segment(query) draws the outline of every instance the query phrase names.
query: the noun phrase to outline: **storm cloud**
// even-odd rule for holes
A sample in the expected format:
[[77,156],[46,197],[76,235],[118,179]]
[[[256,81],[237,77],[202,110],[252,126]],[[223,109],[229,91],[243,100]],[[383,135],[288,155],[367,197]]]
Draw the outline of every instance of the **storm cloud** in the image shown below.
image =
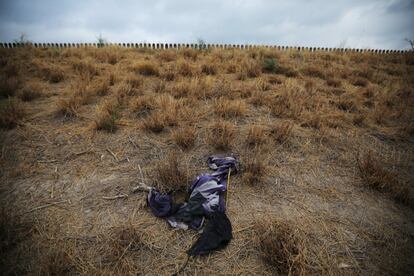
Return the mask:
[[409,46],[405,38],[414,39],[414,0],[367,0],[363,1],[349,0],[334,1],[308,0],[275,1],[267,0],[227,0],[200,1],[192,0],[113,1],[97,0],[88,1],[24,0],[4,1],[0,1],[0,41],[8,42],[18,38],[21,33],[25,33],[33,42],[94,42],[99,34],[111,42],[173,42],[191,43],[201,38],[208,43],[230,43],[269,44],[297,46],[343,47],[397,49],[405,49]]

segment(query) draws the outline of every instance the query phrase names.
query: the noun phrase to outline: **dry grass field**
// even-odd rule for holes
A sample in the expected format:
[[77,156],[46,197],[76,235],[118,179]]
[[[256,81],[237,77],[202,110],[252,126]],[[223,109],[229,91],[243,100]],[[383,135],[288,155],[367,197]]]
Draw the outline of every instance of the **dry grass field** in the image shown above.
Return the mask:
[[186,261],[186,252],[199,235],[196,231],[173,230],[162,220],[153,216],[146,205],[146,194],[132,190],[143,177],[146,183],[182,199],[193,177],[207,171],[206,160],[210,154],[233,154],[240,160],[241,171],[231,179],[227,214],[232,222],[234,238],[228,247],[214,254],[189,260],[182,275],[309,275],[408,275],[414,268],[414,54],[341,53],[280,51],[264,48],[246,50],[226,49],[196,50],[192,49],[166,50],[134,49],[112,47],[96,48],[37,49],[27,47],[15,49],[0,49],[0,267],[2,274],[60,275],[65,274],[111,275],[173,275]]

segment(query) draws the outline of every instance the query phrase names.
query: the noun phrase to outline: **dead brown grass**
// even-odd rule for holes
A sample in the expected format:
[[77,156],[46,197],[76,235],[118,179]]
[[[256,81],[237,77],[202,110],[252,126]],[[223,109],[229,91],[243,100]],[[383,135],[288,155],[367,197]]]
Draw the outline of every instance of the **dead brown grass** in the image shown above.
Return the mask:
[[133,89],[136,89],[143,85],[143,81],[144,82],[143,78],[134,74],[128,74],[125,78],[125,82],[130,85]]
[[230,100],[226,98],[222,97],[218,99],[217,98],[215,105],[215,110],[216,114],[226,119],[231,118],[240,117],[245,115],[248,109],[248,107],[244,100]]
[[182,158],[178,152],[174,152],[174,151],[164,156],[164,158],[157,162],[155,169],[156,179],[156,184],[158,189],[165,192],[170,192],[187,191],[189,180],[190,182],[188,168],[182,163]]
[[155,112],[147,116],[143,121],[143,128],[147,130],[155,133],[159,133],[164,130],[164,128],[168,126],[168,122],[167,117],[165,114],[159,112]]
[[206,63],[201,65],[201,72],[207,75],[216,75],[218,70],[216,65],[214,63],[210,62],[211,63]]
[[157,76],[159,75],[159,71],[158,66],[155,62],[151,61],[139,61],[141,62],[137,62],[132,66],[132,70],[144,76]]
[[106,47],[102,48],[95,52],[94,51],[94,56],[96,60],[103,63],[107,63],[113,65],[117,64],[123,57],[121,51],[119,51],[119,48],[114,46],[109,46],[111,47]]
[[342,83],[340,79],[330,78],[329,77],[326,81],[328,86],[334,87],[338,88],[341,87]]
[[241,64],[238,69],[237,75],[237,79],[242,80],[244,80],[248,78],[255,78],[260,76],[262,71],[261,64],[255,60],[247,59],[245,59]]
[[222,120],[218,120],[218,121],[214,123],[209,126],[210,131],[208,139],[209,143],[217,149],[220,150],[228,150],[232,147],[233,141],[235,137],[235,125],[232,123],[228,121]]
[[133,223],[129,221],[125,223],[121,223],[121,225],[111,228],[109,233],[104,237],[108,239],[108,251],[105,253],[108,260],[116,264],[127,252],[141,251],[150,250],[150,249],[147,245],[147,238],[148,234],[142,229],[138,226],[133,224]]
[[278,74],[283,75],[289,78],[294,78],[298,76],[299,75],[298,71],[297,71],[293,68],[288,66],[278,65],[274,71],[275,74]]
[[166,82],[162,80],[160,81],[158,81],[154,83],[154,87],[153,88],[155,93],[164,93],[166,90]]
[[242,159],[242,174],[241,183],[244,184],[249,185],[253,187],[261,187],[266,180],[268,176],[268,169],[266,156],[262,154],[263,149],[259,146],[252,150],[245,153]]
[[83,80],[77,83],[69,85],[68,91],[70,95],[67,99],[59,99],[57,103],[58,111],[57,112],[66,117],[74,117],[78,115],[78,109],[83,105],[90,104],[94,97],[99,91],[99,86],[97,87],[88,84],[89,81]]
[[254,91],[248,101],[255,106],[269,106],[270,103],[274,101],[274,96],[270,94],[266,94],[261,92],[262,91]]
[[356,86],[364,87],[368,86],[369,83],[368,80],[365,79],[360,77],[357,77],[352,80],[352,84]]
[[261,125],[253,125],[249,127],[248,132],[246,139],[246,142],[248,146],[253,146],[253,147],[265,144],[269,139],[269,130],[265,127]]
[[293,223],[269,216],[256,221],[255,226],[256,236],[257,234],[256,242],[257,246],[264,261],[271,266],[273,270],[279,274],[286,275],[305,275],[306,261],[306,247],[305,247],[303,234],[298,227],[293,225]]
[[183,79],[181,80],[177,80],[173,85],[170,90],[171,95],[172,95],[177,98],[180,98],[187,97],[194,91],[196,83],[194,82],[196,81],[190,81]]
[[37,82],[27,83],[26,85],[18,94],[17,96],[23,101],[27,101],[25,102],[31,101],[40,97],[41,97],[44,89],[44,87],[41,83]]
[[19,87],[19,79],[16,77],[4,78],[6,77],[0,76],[0,98],[7,98],[7,97],[15,95],[16,92]]
[[406,182],[403,181],[397,174],[392,172],[388,170],[381,164],[380,160],[375,157],[371,151],[367,151],[369,152],[364,152],[358,156],[357,163],[360,175],[365,185],[380,192],[384,193],[389,195],[398,201],[407,204],[411,204],[411,194]]
[[95,62],[92,58],[85,58],[87,59],[79,60],[73,60],[72,66],[75,73],[79,75],[82,79],[89,80],[91,79],[99,73],[99,70]]
[[20,102],[12,98],[4,100],[0,100],[0,128],[10,129],[15,127],[20,123],[23,118],[25,114],[24,108]]
[[[121,275],[175,274],[185,261],[185,249],[190,247],[199,234],[193,231],[170,231],[168,225],[153,216],[146,206],[145,193],[130,192],[139,180],[167,192],[173,190],[176,203],[185,200],[185,189],[194,176],[209,171],[204,160],[211,154],[234,154],[240,162],[240,172],[232,176],[227,201],[234,237],[228,247],[205,258],[190,259],[182,274],[236,274],[377,275],[388,274],[409,275],[414,248],[410,225],[413,175],[413,113],[414,99],[411,57],[399,54],[313,52],[257,48],[252,49],[164,50],[122,48],[118,47],[50,48],[42,49],[24,47],[12,49],[0,48],[0,105],[13,100],[13,108],[1,112],[0,147],[0,202],[7,206],[10,216],[30,221],[34,227],[26,230],[15,224],[7,228],[0,258],[1,271],[7,275],[48,274]],[[27,102],[21,101],[25,87],[35,88],[34,82],[42,86],[42,98]],[[70,120],[54,117],[55,103],[61,104],[61,114],[76,117]],[[257,213],[278,215],[257,220]],[[366,86],[353,85],[358,78],[366,80]],[[133,69],[140,64],[149,64],[151,69]],[[14,115],[19,108],[24,108],[24,117]],[[55,83],[52,68],[60,70]],[[255,221],[264,225],[256,232]],[[376,152],[370,157],[366,157],[368,150]],[[357,163],[355,157],[363,149]],[[185,64],[180,72],[179,63]],[[115,195],[124,196],[110,200]]]
[[54,65],[45,65],[40,71],[43,78],[43,79],[47,80],[52,83],[58,83],[64,80],[65,76],[65,72],[63,68],[62,70],[62,67]]
[[272,125],[271,130],[271,135],[274,140],[278,143],[280,144],[284,144],[288,142],[292,137],[292,134],[293,124],[292,124],[288,122],[283,122],[285,123],[276,123]]
[[57,248],[55,249],[51,249],[42,259],[40,265],[39,263],[40,269],[39,273],[46,275],[63,275],[69,273],[73,270],[73,263],[68,252],[67,252],[62,248]]
[[108,94],[110,90],[110,83],[111,83],[109,78],[102,77],[102,78],[97,79],[96,81],[90,84],[91,94],[100,96],[104,96]]
[[124,82],[120,82],[115,88],[115,94],[119,102],[123,102],[130,96],[138,95],[139,94],[139,90],[133,88],[131,84]]
[[152,114],[158,114],[158,119],[159,117],[159,122],[164,122],[165,126],[176,126],[183,112],[187,111],[187,109],[183,107],[183,101],[174,99],[171,95],[166,94],[162,94],[154,98],[154,105],[157,112]]
[[302,112],[304,107],[301,102],[303,102],[303,97],[299,95],[300,91],[294,90],[296,91],[284,91],[279,95],[273,98],[271,102],[266,102],[274,116],[282,118],[299,118]]
[[18,263],[15,258],[11,260],[11,259],[4,258],[14,250],[18,249],[18,246],[27,239],[31,237],[32,232],[31,226],[32,226],[29,222],[18,216],[8,207],[1,206],[0,209],[0,254],[3,258],[0,258],[0,267],[3,273],[7,274],[14,272],[20,272],[18,268],[14,264]]
[[194,146],[195,141],[197,136],[197,134],[196,130],[194,126],[187,126],[180,128],[172,132],[172,138],[176,144],[182,148],[183,149],[188,149]]
[[198,56],[198,51],[194,50],[196,49],[187,48],[183,48],[185,49],[180,49],[179,53],[184,57],[191,60],[196,61]]
[[57,103],[57,112],[65,117],[73,117],[77,115],[78,114],[78,110],[81,105],[80,102],[77,97],[71,97],[67,99],[60,99]]
[[117,123],[119,119],[119,108],[117,100],[114,98],[112,99],[108,99],[106,100],[97,107],[97,116],[94,123],[95,123],[95,128],[98,130],[104,130],[110,132],[115,132],[117,128]]
[[166,81],[172,81],[176,79],[176,74],[175,67],[171,65],[166,65],[164,69],[161,74],[161,78]]
[[326,78],[326,74],[324,72],[320,67],[314,66],[310,66],[303,68],[300,72],[306,76],[313,77],[317,78],[324,79]]
[[190,63],[185,60],[178,60],[176,66],[177,73],[181,75],[181,76],[188,77],[192,77],[194,74],[194,70]]
[[132,102],[132,110],[137,113],[138,116],[148,115],[149,113],[155,109],[155,107],[154,98],[146,95],[138,97]]
[[262,78],[257,78],[255,81],[255,85],[258,90],[262,92],[267,91],[271,89],[271,86],[266,79]]
[[176,52],[175,52],[172,50],[166,50],[164,51],[159,51],[156,55],[157,58],[161,61],[168,62],[176,60],[177,56]]

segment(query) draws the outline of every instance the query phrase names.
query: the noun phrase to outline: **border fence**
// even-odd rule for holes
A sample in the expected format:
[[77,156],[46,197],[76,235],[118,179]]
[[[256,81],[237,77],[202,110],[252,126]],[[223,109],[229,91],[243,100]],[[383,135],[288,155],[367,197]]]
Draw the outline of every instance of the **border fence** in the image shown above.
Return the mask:
[[221,49],[247,49],[264,48],[277,49],[283,51],[287,51],[292,50],[297,51],[320,52],[320,51],[327,52],[348,52],[371,53],[385,54],[390,53],[413,53],[413,50],[401,50],[379,49],[348,48],[315,47],[291,46],[269,45],[243,44],[216,44],[180,43],[38,43],[34,42],[24,43],[16,42],[4,43],[0,42],[0,48],[17,48],[27,46],[31,46],[35,48],[79,48],[92,47],[101,48],[107,46],[116,46],[128,48],[137,48],[160,49],[178,49],[182,48],[205,49],[210,49],[214,48]]

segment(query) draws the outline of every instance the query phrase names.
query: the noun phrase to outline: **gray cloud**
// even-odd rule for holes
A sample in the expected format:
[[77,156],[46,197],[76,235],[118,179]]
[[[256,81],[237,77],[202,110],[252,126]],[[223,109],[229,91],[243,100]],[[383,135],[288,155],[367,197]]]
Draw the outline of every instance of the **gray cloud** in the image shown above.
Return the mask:
[[408,44],[403,38],[414,38],[414,2],[410,0],[339,0],[335,1],[307,0],[274,1],[270,0],[221,0],[205,1],[188,0],[118,1],[114,0],[70,1],[40,0],[26,1],[22,0],[4,1],[0,1],[0,41],[10,41],[17,38],[22,33],[26,33],[32,41],[53,42],[93,42],[100,33],[111,42],[193,42],[200,37],[211,43],[244,43],[336,47],[344,44],[349,47],[396,49],[408,48]]

